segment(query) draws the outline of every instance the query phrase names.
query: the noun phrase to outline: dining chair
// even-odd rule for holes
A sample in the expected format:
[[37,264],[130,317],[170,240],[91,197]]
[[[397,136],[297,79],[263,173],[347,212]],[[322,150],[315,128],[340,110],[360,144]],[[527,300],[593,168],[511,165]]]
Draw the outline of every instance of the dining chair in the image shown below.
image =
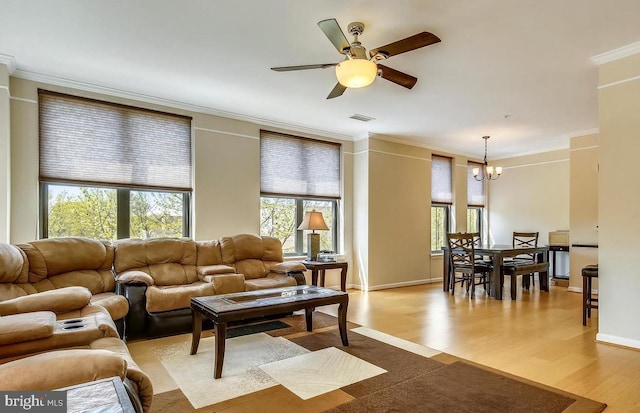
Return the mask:
[[[514,301],[517,295],[516,286],[517,276],[522,275],[523,279],[522,284],[524,288],[529,289],[530,279],[532,283],[534,273],[539,272],[548,271],[548,262],[536,262],[538,261],[535,253],[525,253],[518,255],[511,260],[503,262],[501,268],[500,286],[502,287],[505,275],[510,276],[511,292],[511,297]],[[513,232],[513,248],[537,248],[538,232]]]
[[[513,249],[522,248],[533,248],[537,247],[539,232],[519,232],[513,231],[512,243]],[[526,265],[535,263],[535,254],[530,253],[528,254],[520,254],[513,258],[514,264]],[[528,290],[530,285],[535,287],[535,279],[534,272],[530,274],[523,274],[522,286]]]
[[488,276],[492,269],[489,264],[476,261],[475,250],[474,234],[470,233],[448,233],[447,235],[450,254],[450,266],[451,270],[450,287],[453,295],[455,292],[455,284],[460,282],[462,287],[467,283],[467,291],[471,290],[470,297],[475,298],[475,287],[482,284],[486,292],[488,292],[487,284],[490,277]]

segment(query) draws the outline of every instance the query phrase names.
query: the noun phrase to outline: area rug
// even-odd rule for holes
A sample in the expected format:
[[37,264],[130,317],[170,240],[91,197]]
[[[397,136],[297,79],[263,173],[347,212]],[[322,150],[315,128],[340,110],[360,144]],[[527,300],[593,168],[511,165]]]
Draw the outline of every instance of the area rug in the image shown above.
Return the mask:
[[295,315],[282,320],[292,327],[227,339],[224,367],[221,379],[213,380],[213,338],[202,339],[197,355],[189,356],[190,341],[152,347],[152,351],[176,383],[179,389],[155,395],[151,412],[279,412],[482,412],[598,413],[607,408],[604,404],[479,365],[373,330],[349,323],[349,346],[342,346],[334,317],[317,312],[314,316],[314,331],[308,334],[304,328],[304,315]]

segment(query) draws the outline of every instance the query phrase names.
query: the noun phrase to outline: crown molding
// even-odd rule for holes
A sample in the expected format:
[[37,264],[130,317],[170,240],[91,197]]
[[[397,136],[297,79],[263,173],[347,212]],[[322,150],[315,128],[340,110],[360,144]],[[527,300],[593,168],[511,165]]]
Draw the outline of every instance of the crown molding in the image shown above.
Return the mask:
[[[148,103],[193,112],[221,117],[258,124],[257,125],[284,129],[295,132],[316,135],[346,141],[354,141],[351,136],[313,128],[262,118],[225,111],[206,106],[192,104],[180,101],[158,97],[89,83],[33,72],[17,69],[12,76],[18,78],[31,81],[38,82],[90,92]],[[0,54],[0,63],[2,63],[1,57],[4,56]]]
[[12,76],[16,69],[15,60],[14,56],[4,54],[0,53],[0,64],[3,64],[7,66],[9,75]]
[[640,53],[640,42],[636,42],[607,52],[602,53],[592,57],[590,59],[594,64],[599,65],[617,60],[626,57],[636,54]]
[[590,129],[571,132],[567,134],[567,137],[571,139],[572,138],[586,136],[600,133],[599,128],[594,128]]

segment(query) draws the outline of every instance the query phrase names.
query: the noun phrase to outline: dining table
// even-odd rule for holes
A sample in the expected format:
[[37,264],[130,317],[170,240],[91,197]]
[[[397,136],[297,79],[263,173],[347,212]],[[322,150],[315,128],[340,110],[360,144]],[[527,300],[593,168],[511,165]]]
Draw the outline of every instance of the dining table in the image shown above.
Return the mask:
[[[476,256],[486,258],[492,265],[489,295],[500,300],[502,299],[502,287],[500,283],[501,275],[501,267],[506,258],[512,258],[522,254],[534,254],[537,262],[541,263],[545,262],[549,262],[549,246],[541,246],[522,248],[515,248],[511,245],[496,245],[482,245],[473,247]],[[449,246],[445,245],[442,249],[444,253],[444,275],[443,290],[448,292],[450,287],[451,265],[450,261],[451,257]],[[541,291],[549,292],[549,275],[548,270],[539,273],[539,282]]]

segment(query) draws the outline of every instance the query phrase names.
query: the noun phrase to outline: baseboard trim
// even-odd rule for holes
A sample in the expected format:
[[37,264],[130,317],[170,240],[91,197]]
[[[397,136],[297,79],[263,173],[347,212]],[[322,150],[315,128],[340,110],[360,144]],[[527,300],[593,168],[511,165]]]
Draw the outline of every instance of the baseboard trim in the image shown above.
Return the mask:
[[[583,288],[581,287],[571,287],[571,286],[567,288],[568,291],[573,292],[581,293],[583,292]],[[598,290],[596,289],[592,289],[592,294],[598,294]]]
[[615,336],[607,334],[598,333],[596,336],[596,341],[602,343],[607,344],[611,344],[636,350],[640,350],[640,340],[635,340],[622,337]]
[[371,286],[365,287],[359,284],[350,284],[346,287],[366,291],[372,291],[389,289],[420,285],[440,282],[444,281],[442,277],[438,278],[435,278],[419,280],[397,283],[385,284],[381,285]]

